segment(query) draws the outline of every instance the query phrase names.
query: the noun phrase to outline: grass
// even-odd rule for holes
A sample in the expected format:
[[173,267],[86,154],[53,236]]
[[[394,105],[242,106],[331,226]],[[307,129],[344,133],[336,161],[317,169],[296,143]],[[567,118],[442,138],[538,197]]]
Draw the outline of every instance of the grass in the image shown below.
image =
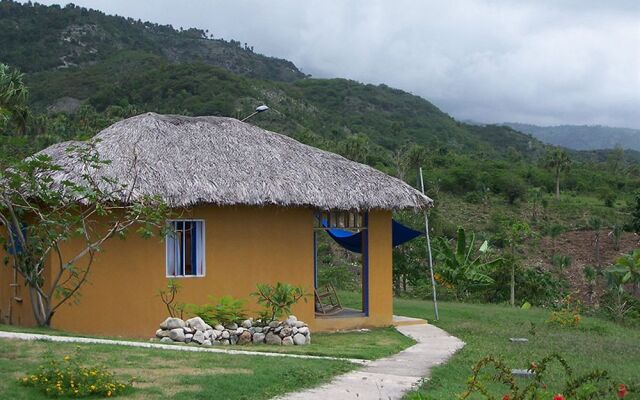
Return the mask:
[[229,349],[299,354],[352,358],[372,360],[392,355],[413,345],[415,341],[401,334],[392,328],[380,328],[367,331],[360,331],[312,334],[312,343],[308,346],[280,346],[258,345],[230,346]]
[[[329,333],[320,333],[312,334],[312,344],[305,346],[272,346],[264,344],[253,344],[238,346],[224,346],[225,349],[309,355],[373,360],[394,354],[414,344],[413,340],[401,334],[392,328],[378,328],[373,330]],[[27,328],[8,325],[0,325],[0,331],[24,332],[65,336],[79,336],[73,333],[38,327]],[[127,339],[99,336],[82,335],[86,337],[147,342],[147,340]]]
[[[548,311],[541,309],[520,310],[500,305],[451,303],[447,302],[439,303],[440,321],[434,321],[432,302],[418,300],[396,299],[394,309],[396,314],[426,319],[466,342],[466,346],[444,365],[435,368],[430,380],[417,391],[426,399],[451,399],[465,390],[467,378],[471,375],[471,369],[480,359],[488,355],[493,355],[502,359],[512,368],[528,368],[531,361],[537,361],[554,352],[558,353],[566,359],[574,371],[574,377],[597,369],[607,369],[615,382],[622,382],[640,390],[640,330],[625,327],[595,318],[583,318],[578,328],[558,328],[544,323],[548,316]],[[562,377],[559,369],[554,368],[549,380],[545,382],[551,390],[561,388]],[[525,337],[529,339],[529,344],[510,344],[509,337]],[[640,399],[640,394],[636,392],[628,395],[625,399]],[[507,390],[493,386],[496,394],[502,396]],[[416,392],[408,397],[419,397]],[[530,332],[533,323],[535,335]]]
[[230,400],[251,399],[266,399],[288,392],[314,386],[328,381],[333,377],[353,369],[354,365],[345,361],[299,359],[184,352],[131,348],[107,345],[81,345],[40,341],[20,341],[2,339],[0,346],[0,398],[17,400],[28,399],[44,399],[44,395],[35,389],[23,387],[17,383],[17,379],[27,373],[35,372],[38,366],[50,357],[60,359],[65,355],[73,355],[77,350],[80,359],[87,360],[87,365],[101,364],[108,366],[120,380],[134,379],[134,391],[127,399],[175,398],[206,399],[223,397]]

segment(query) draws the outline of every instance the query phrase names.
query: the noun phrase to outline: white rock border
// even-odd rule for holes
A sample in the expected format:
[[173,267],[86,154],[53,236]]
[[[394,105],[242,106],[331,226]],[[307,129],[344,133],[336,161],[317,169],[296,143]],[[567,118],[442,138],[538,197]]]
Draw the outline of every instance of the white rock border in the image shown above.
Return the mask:
[[209,325],[199,317],[194,317],[185,321],[179,318],[169,317],[163,321],[152,339],[168,344],[179,343],[189,343],[204,346],[258,344],[263,343],[273,345],[307,345],[311,343],[311,333],[307,324],[299,320],[292,315],[283,321],[272,321],[267,324],[256,324],[253,319],[244,320],[239,326],[235,323],[224,326],[219,324],[214,327]]

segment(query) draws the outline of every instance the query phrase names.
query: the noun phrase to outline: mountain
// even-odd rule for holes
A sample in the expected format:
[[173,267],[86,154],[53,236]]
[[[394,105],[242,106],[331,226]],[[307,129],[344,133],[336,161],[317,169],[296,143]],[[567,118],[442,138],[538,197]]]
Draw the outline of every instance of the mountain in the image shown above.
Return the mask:
[[96,64],[126,50],[138,50],[153,54],[175,63],[198,62],[223,68],[242,76],[280,81],[292,81],[306,77],[291,61],[269,57],[255,53],[252,47],[233,40],[212,39],[207,31],[193,28],[185,30],[129,18],[107,15],[98,11],[79,7],[72,4],[62,7],[57,5],[47,6],[29,2],[24,4],[8,0],[2,0],[0,6],[0,58],[25,72],[36,72],[54,69],[65,69]]
[[[254,53],[250,46],[209,37],[208,32],[195,29],[184,30],[101,13],[70,5],[62,7],[0,0],[0,62],[19,67],[25,74],[32,113],[26,135],[19,136],[0,126],[0,164],[23,157],[59,141],[87,138],[116,121],[148,111],[167,114],[230,116],[240,118],[249,115],[259,104],[268,104],[270,111],[253,117],[252,124],[288,135],[304,143],[340,154],[415,183],[417,165],[428,166],[427,186],[462,196],[470,193],[468,200],[477,204],[486,193],[505,196],[510,204],[527,196],[527,190],[538,187],[551,192],[554,187],[553,175],[541,165],[547,146],[533,136],[502,125],[474,125],[457,121],[423,98],[385,85],[372,85],[344,79],[313,79],[301,72],[291,62]],[[633,159],[626,156],[606,169],[593,166],[609,159],[609,152],[572,152],[575,163],[564,187],[577,193],[608,193],[613,186],[618,191],[630,192],[639,186],[638,168],[629,166]]]
[[546,143],[577,150],[593,150],[623,148],[624,149],[640,151],[640,130],[636,129],[601,126],[573,125],[547,126],[539,126],[527,124],[513,123],[504,123],[508,126],[519,131],[527,133]]

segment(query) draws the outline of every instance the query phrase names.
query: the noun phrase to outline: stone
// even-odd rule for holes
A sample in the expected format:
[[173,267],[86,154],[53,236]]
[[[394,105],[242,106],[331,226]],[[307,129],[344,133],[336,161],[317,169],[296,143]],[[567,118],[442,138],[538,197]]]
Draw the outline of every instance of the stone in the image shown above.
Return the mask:
[[307,345],[311,344],[311,335],[310,332],[307,336],[306,334],[306,343]]
[[186,324],[191,328],[200,331],[204,331],[209,327],[201,317],[193,317],[193,318],[186,320]]
[[306,343],[306,339],[305,335],[299,333],[295,335],[294,335],[292,340],[295,345],[305,345]]
[[222,331],[218,330],[215,330],[215,328],[212,332],[212,337],[216,339],[220,338],[222,334]]
[[298,333],[305,335],[309,333],[309,328],[307,327],[300,327],[302,328],[298,328]]
[[263,332],[263,328],[261,327],[254,327],[253,330],[254,328],[254,333],[261,333]]
[[282,339],[282,345],[288,346],[289,345],[294,345],[294,342],[291,336],[288,336]]
[[223,325],[219,324],[215,325],[214,329],[219,331],[223,331],[225,329]]
[[186,326],[184,327],[183,328],[183,329],[185,333],[186,334],[193,333],[194,331],[193,329],[187,326]]
[[225,330],[221,332],[221,335],[222,339],[229,339],[230,335],[229,331]]
[[279,321],[274,320],[269,323],[269,327],[274,328],[278,327],[280,323],[279,322]]
[[185,327],[185,323],[182,319],[169,317],[164,321],[160,324],[160,329],[167,330],[171,330],[177,328],[181,328]]
[[238,327],[236,331],[235,332],[236,335],[241,335],[245,330],[246,329],[242,327]]
[[185,336],[185,343],[189,343],[191,342],[194,335],[190,333],[186,333]]
[[295,326],[295,325],[297,321],[297,317],[294,315],[290,315],[288,319],[286,320],[286,324],[290,326]]
[[512,369],[511,372],[512,376],[522,378],[531,378],[535,377],[535,371],[522,369]]
[[229,340],[225,339],[224,339],[220,341],[220,344],[224,345],[228,345],[230,344]]
[[201,344],[204,346],[212,346],[212,342],[210,340],[206,340]]
[[234,334],[231,334],[229,340],[230,344],[233,345],[237,344],[238,336]]
[[169,338],[173,340],[173,341],[184,342],[185,338],[185,334],[183,329],[181,327],[169,330]]
[[226,327],[226,328],[230,330],[235,330],[239,327],[238,326],[236,323],[232,323],[224,326]]
[[167,330],[158,329],[156,332],[156,337],[161,338],[168,337],[169,335],[169,331]]
[[163,343],[173,343],[173,340],[171,338],[167,337],[164,337],[160,339],[160,342]]
[[291,334],[294,335],[298,333],[298,328],[294,327],[292,328],[291,329]]
[[279,326],[275,328],[274,328],[273,332],[277,334],[281,332],[283,328],[283,326]]
[[246,319],[248,320],[244,320],[241,325],[242,325],[243,328],[248,329],[252,327],[253,323],[251,319]]
[[279,336],[283,338],[289,336],[291,336],[291,328],[287,327],[283,327],[279,333]]
[[271,332],[269,332],[266,336],[266,342],[267,344],[276,345],[280,345],[282,344],[282,340],[278,335]]
[[526,338],[509,338],[510,342],[515,343],[528,343],[528,339]]
[[205,342],[204,332],[198,330],[193,336],[192,341],[199,344],[203,344],[204,340]]
[[296,321],[295,326],[297,328],[299,328],[307,326],[304,322],[300,321]]
[[205,331],[204,332],[204,336],[205,340],[209,340],[212,336],[213,330],[207,330]]
[[265,334],[257,332],[253,335],[253,336],[252,340],[254,344],[260,343],[264,343],[265,338]]
[[237,343],[238,345],[242,345],[251,343],[252,339],[252,335],[250,331],[244,331],[243,333],[239,335]]

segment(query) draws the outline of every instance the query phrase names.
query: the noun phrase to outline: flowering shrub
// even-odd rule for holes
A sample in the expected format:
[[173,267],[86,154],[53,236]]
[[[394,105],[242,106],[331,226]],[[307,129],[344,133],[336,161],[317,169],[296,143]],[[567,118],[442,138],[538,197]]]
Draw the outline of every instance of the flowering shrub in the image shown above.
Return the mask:
[[114,375],[104,367],[85,367],[79,364],[76,358],[67,355],[61,361],[51,360],[40,366],[37,372],[30,374],[19,379],[20,384],[29,387],[36,387],[49,397],[109,397],[117,396],[131,390],[131,384],[117,381]]
[[546,322],[546,323],[562,327],[576,327],[581,323],[580,306],[579,301],[573,299],[573,298],[570,294],[560,301],[560,309],[552,312]]
[[[552,354],[539,362],[532,362],[528,370],[534,374],[532,379],[525,381],[518,381],[504,362],[491,356],[487,356],[479,361],[473,369],[473,374],[468,381],[468,388],[459,398],[463,400],[469,398],[473,393],[478,393],[486,399],[519,400],[563,400],[578,399],[582,400],[595,399],[607,399],[624,398],[628,392],[628,388],[623,384],[614,384],[607,371],[595,370],[590,373],[575,378],[569,365],[562,357],[556,354]],[[545,383],[547,368],[552,361],[559,363],[563,369],[565,378],[564,387],[561,392],[550,391]],[[506,393],[496,396],[489,392],[489,388],[483,380],[487,377],[493,381],[507,385]],[[483,374],[484,367],[492,367],[498,372],[494,374]]]

